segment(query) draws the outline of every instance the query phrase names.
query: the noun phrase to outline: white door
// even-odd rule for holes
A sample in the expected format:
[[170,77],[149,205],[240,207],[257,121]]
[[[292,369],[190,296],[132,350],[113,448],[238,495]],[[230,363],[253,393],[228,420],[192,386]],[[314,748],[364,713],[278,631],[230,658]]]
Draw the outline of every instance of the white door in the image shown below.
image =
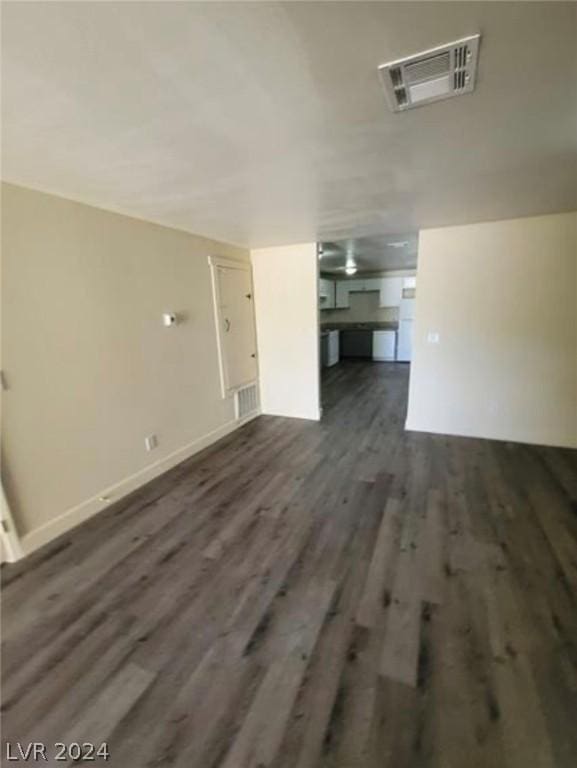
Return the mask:
[[254,322],[252,278],[248,264],[230,268],[218,263],[215,270],[216,285],[215,296],[217,307],[216,317],[217,321],[223,396],[252,382],[257,379],[256,342]]

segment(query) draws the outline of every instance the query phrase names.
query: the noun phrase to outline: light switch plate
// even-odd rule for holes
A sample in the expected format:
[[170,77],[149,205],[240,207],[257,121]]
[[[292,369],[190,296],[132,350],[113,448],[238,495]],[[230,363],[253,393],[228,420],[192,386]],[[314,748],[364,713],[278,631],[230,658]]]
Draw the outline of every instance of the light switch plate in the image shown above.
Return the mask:
[[440,336],[438,332],[430,331],[429,332],[427,336],[427,342],[430,344],[438,344],[440,339]]

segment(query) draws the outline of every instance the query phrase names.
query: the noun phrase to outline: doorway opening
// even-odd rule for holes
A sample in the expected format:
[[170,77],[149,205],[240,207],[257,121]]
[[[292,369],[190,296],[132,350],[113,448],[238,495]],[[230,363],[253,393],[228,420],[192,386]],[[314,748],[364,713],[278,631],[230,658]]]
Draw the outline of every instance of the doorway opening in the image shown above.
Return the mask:
[[[377,235],[318,243],[319,275],[319,318],[321,381],[321,401],[324,419],[328,418],[340,398],[358,396],[360,390],[369,388],[375,393],[384,391],[386,397],[395,396],[404,403],[401,408],[404,420],[413,342],[413,328],[417,283],[418,233],[411,232],[395,235]],[[373,379],[381,381],[381,387],[369,387]]]

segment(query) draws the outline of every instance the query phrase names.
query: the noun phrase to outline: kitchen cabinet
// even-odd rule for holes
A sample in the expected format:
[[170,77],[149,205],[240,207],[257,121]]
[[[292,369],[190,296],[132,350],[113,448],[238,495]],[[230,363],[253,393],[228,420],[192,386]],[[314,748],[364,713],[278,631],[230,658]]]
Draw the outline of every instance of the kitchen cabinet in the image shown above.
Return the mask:
[[383,278],[370,278],[363,281],[364,285],[364,291],[376,291],[380,292]]
[[319,278],[319,304],[321,309],[331,309],[335,307],[335,282],[331,280],[323,278]]
[[336,308],[350,308],[350,293],[354,293],[370,291],[378,291],[380,288],[380,279],[352,279],[337,281],[336,286]]
[[334,365],[338,363],[340,358],[340,333],[337,329],[329,332],[328,337],[328,366]]
[[395,360],[396,352],[396,332],[392,330],[373,331],[373,345],[372,352],[373,360],[382,361]]
[[380,291],[383,278],[368,278],[366,279],[352,279],[346,281],[350,292],[357,292]]
[[408,276],[403,278],[403,288],[406,289],[415,289],[416,287],[416,276]]
[[323,331],[321,334],[321,363],[322,367],[330,367],[338,363],[340,358],[339,346],[339,340],[340,332],[337,330],[333,330],[329,331]]
[[373,334],[372,330],[354,329],[340,331],[340,358],[357,358],[372,359],[372,338]]
[[336,281],[336,295],[335,306],[338,308],[350,308],[350,292],[365,292],[374,291],[379,293],[379,307],[398,307],[401,301],[404,282],[408,278],[398,277],[382,277],[376,278],[342,280]]
[[362,292],[366,289],[365,287],[366,281],[362,279],[351,279],[347,281],[349,292]]
[[350,308],[349,293],[349,288],[348,283],[351,281],[336,281],[336,308]]
[[380,307],[398,307],[402,297],[403,285],[404,277],[385,277],[380,279],[380,290],[379,303]]

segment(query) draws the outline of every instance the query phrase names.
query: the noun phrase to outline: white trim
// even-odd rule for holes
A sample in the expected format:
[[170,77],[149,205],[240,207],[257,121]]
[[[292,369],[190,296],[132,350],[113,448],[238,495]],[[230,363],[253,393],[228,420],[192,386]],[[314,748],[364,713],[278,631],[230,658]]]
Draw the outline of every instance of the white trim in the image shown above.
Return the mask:
[[220,293],[217,269],[220,261],[225,261],[209,255],[208,259],[210,267],[211,280],[213,304],[213,312],[216,332],[217,348],[217,355],[219,370],[219,377],[222,399],[226,398],[227,394],[226,387],[226,374],[224,366],[223,344],[221,339],[220,316]]
[[271,409],[266,411],[266,415],[278,417],[318,422],[321,422],[322,413],[320,409],[314,408],[311,412],[304,415],[301,413],[296,414],[285,411],[281,412]]
[[405,431],[415,432],[425,434],[440,435],[446,437],[469,438],[467,439],[485,440],[526,445],[531,445],[541,447],[549,447],[574,450],[577,450],[577,442],[561,442],[553,440],[545,443],[542,437],[536,438],[530,435],[512,435],[483,434],[476,430],[474,431],[462,430],[456,431],[452,429],[450,431],[444,430],[431,426],[415,426],[407,419],[405,422]]
[[[174,451],[174,452],[77,505],[67,510],[47,523],[23,536],[21,540],[22,548],[22,556],[30,553],[110,506],[110,502],[115,502],[229,434],[260,415],[260,409],[241,420],[232,421]],[[101,501],[106,496],[110,501]]]
[[[322,316],[318,286],[321,278],[320,263],[318,252],[319,243],[317,243],[314,251],[315,267],[315,297],[314,299],[316,307],[317,326],[316,331],[317,359],[317,391],[316,414],[313,418],[317,421],[322,421],[322,391],[321,370],[322,366],[320,337],[321,321]],[[335,283],[335,305],[336,303],[336,281]]]
[[208,260],[210,267],[221,267],[226,268],[239,269],[247,271],[251,271],[251,264],[247,261],[239,261],[219,256],[209,255]]
[[0,534],[2,555],[0,561],[13,562],[19,560],[24,554],[20,538],[17,532],[11,512],[4,492],[3,485],[0,484],[0,513],[1,527]]

